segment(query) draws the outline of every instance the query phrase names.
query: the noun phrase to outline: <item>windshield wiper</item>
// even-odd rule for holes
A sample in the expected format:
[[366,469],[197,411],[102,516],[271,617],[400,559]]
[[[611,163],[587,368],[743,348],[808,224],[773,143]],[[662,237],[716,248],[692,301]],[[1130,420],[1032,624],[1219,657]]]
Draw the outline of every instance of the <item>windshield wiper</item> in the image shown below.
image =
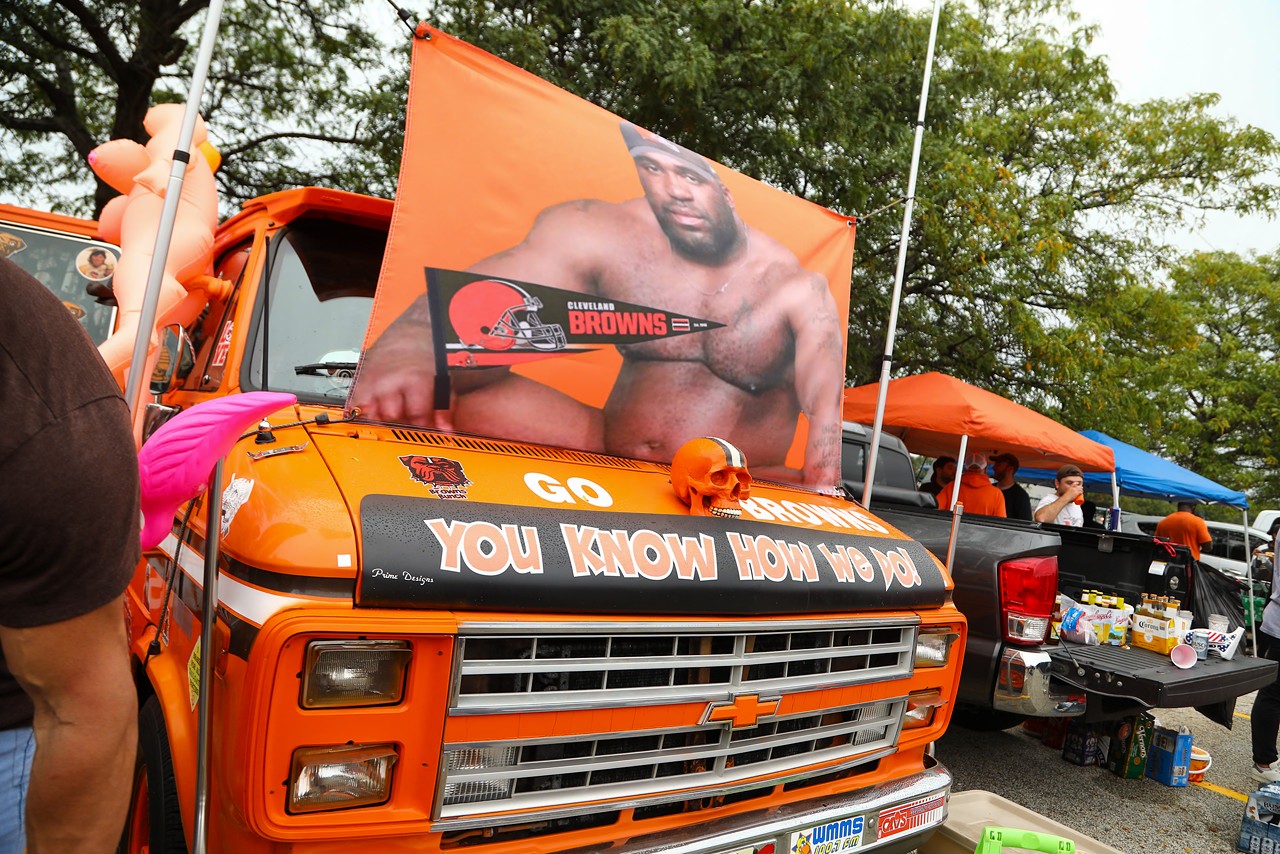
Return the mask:
[[[325,361],[321,362],[294,366],[295,374],[300,375],[325,376],[342,375],[342,372],[354,372],[357,366],[357,362],[343,361]],[[345,375],[350,376],[350,373]]]

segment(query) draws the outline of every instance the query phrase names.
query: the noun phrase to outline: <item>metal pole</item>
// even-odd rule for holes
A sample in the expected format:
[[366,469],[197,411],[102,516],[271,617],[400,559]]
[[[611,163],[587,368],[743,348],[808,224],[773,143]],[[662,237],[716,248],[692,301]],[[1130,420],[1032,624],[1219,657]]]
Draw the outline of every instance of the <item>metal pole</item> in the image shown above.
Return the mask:
[[187,164],[190,158],[190,148],[199,106],[206,80],[222,11],[223,0],[210,0],[208,14],[188,94],[177,148],[174,155],[150,267],[126,383],[125,398],[131,410],[136,428],[141,407],[142,379],[156,315],[161,283],[169,249]]
[[953,571],[954,559],[957,544],[959,525],[964,512],[962,503],[957,503],[954,508],[953,519],[951,525],[946,559],[945,564],[948,575],[952,575]]
[[1257,656],[1257,647],[1256,643],[1253,598],[1252,551],[1250,547],[1249,530],[1249,516],[1247,506],[1242,508],[1247,587],[1246,600],[1246,609],[1253,654]]
[[215,661],[215,628],[217,623],[220,525],[222,500],[223,462],[220,458],[215,466],[209,488],[209,499],[206,512],[204,585],[202,601],[200,648],[200,694],[198,700],[198,746],[195,803],[195,817],[192,854],[206,854],[211,806],[209,795],[211,780],[209,761],[212,732],[212,713],[213,673]]
[[961,481],[963,474],[967,448],[968,438],[967,434],[962,434],[959,450],[959,455],[956,465],[956,472],[953,481],[953,487],[952,504],[954,508],[960,508],[962,505],[962,500],[960,495]]
[[[1120,496],[1120,490],[1117,479],[1117,473],[1113,470],[1111,473],[1111,490],[1113,501],[1113,507],[1121,509]],[[1118,531],[1121,530],[1121,521],[1122,511],[1116,514],[1115,526],[1114,530]]]
[[882,359],[878,396],[871,437],[870,454],[867,463],[862,503],[865,508],[870,506],[880,438],[883,427],[884,412],[891,369],[899,307],[904,276],[910,225],[914,209],[915,191],[924,127],[924,122],[940,13],[941,0],[934,1],[917,121],[915,130],[907,190],[885,347]]

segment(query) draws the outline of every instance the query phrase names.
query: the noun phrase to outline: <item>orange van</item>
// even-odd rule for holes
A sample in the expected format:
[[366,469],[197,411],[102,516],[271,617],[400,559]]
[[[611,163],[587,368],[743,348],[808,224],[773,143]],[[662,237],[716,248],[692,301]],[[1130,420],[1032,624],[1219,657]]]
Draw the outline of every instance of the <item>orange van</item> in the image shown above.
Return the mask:
[[[199,650],[207,499],[179,510],[164,543],[144,556],[125,598],[141,714],[139,761],[124,848],[130,852],[186,851],[194,822],[198,704],[211,710],[210,849],[228,852],[683,852],[687,854],[763,854],[914,850],[944,819],[951,777],[927,750],[950,719],[967,627],[951,601],[952,581],[931,554],[854,503],[770,483],[753,483],[740,520],[693,516],[672,492],[667,465],[486,438],[343,422],[343,412],[384,254],[392,203],[342,192],[307,187],[254,200],[217,232],[215,273],[233,284],[175,343],[147,423],[214,397],[255,390],[292,391],[300,400],[242,438],[225,461],[215,649]],[[212,697],[200,697],[200,661],[213,667]]]

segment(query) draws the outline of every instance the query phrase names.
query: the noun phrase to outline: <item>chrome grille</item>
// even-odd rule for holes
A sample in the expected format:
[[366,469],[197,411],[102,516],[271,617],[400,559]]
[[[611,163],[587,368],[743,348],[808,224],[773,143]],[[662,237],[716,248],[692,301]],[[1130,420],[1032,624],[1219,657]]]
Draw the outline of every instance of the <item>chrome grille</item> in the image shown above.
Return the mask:
[[[720,703],[751,693],[763,701],[800,692],[902,678],[912,673],[916,621],[881,618],[855,621],[802,621],[734,626],[699,624],[538,625],[463,625],[460,635],[451,716],[686,703]],[[754,726],[733,729],[721,721],[664,729],[583,733],[572,736],[445,744],[437,819],[442,829],[486,826],[500,813],[521,811],[520,820],[573,814],[597,808],[601,799],[632,806],[684,800],[712,787],[718,795],[785,782],[807,767],[826,763],[831,771],[874,761],[895,749],[907,701],[901,696],[802,713],[761,717]]]
[[790,692],[903,678],[912,672],[916,622],[875,619],[837,622],[793,622],[726,631],[709,630],[704,626],[662,624],[639,629],[633,624],[591,631],[578,625],[534,633],[526,626],[516,635],[513,626],[464,627],[459,643],[460,666],[451,714],[485,713],[499,711],[541,711],[643,704],[653,705],[714,699],[747,689],[759,693]]

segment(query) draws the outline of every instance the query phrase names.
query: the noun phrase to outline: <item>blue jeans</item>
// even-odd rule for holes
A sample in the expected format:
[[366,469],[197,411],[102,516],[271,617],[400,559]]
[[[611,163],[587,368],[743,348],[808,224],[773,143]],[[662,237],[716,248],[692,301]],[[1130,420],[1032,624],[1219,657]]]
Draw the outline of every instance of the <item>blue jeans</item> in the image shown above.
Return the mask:
[[23,854],[25,847],[24,818],[28,780],[35,748],[33,730],[28,726],[0,731],[0,854]]

